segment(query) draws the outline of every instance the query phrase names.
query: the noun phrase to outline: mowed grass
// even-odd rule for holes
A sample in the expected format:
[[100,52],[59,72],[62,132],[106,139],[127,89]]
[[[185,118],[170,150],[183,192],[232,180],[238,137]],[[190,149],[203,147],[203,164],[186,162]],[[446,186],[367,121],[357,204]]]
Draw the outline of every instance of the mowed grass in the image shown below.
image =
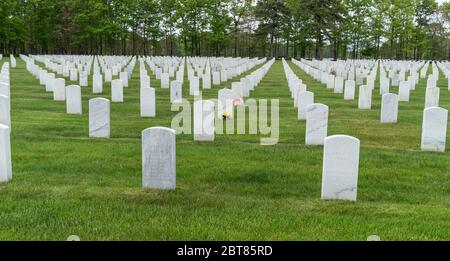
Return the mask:
[[[315,101],[330,106],[328,134],[346,134],[361,139],[361,151],[357,202],[321,201],[320,196],[323,146],[304,146],[305,122],[297,120],[297,111],[293,106],[281,62],[277,61],[250,97],[258,99],[280,99],[280,142],[274,146],[259,145],[261,135],[217,135],[213,143],[194,142],[191,135],[177,135],[177,189],[173,191],[143,190],[141,184],[141,131],[152,126],[170,126],[172,119],[177,113],[170,110],[169,89],[160,89],[160,82],[151,75],[151,85],[157,89],[157,118],[139,118],[139,73],[137,64],[129,87],[124,90],[125,103],[111,103],[111,139],[88,139],[88,99],[95,97],[110,98],[110,85],[105,83],[103,95],[91,95],[91,85],[83,88],[83,115],[66,115],[64,102],[54,102],[51,96],[25,68],[24,62],[18,59],[18,68],[11,68],[13,182],[0,185],[0,240],[65,240],[69,235],[76,234],[83,240],[365,240],[370,235],[377,234],[384,240],[450,240],[450,136],[447,131],[447,151],[443,153],[420,152],[420,140],[426,81],[422,78],[418,87],[411,95],[411,103],[400,103],[398,124],[388,125],[379,123],[380,101],[378,82],[373,97],[373,107],[371,111],[357,109],[357,101],[344,101],[341,94],[336,94],[310,77],[289,61],[290,66],[315,94]],[[450,110],[450,93],[447,89],[447,83],[442,75],[438,84],[441,88],[440,105]],[[230,81],[203,93],[203,98],[217,98],[218,88],[231,86]],[[188,93],[188,84],[186,80],[183,89],[185,98]]]

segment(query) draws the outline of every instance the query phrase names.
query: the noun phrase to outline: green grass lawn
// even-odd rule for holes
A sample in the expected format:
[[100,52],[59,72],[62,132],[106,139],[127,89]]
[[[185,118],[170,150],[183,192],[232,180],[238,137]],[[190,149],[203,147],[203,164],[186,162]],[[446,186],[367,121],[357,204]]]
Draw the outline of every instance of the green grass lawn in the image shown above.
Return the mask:
[[[151,75],[151,85],[156,88],[157,102],[157,118],[139,118],[139,67],[137,63],[130,85],[124,92],[124,103],[111,103],[111,139],[88,139],[88,99],[95,97],[110,98],[110,85],[104,85],[104,95],[91,95],[91,77],[89,87],[83,87],[83,115],[66,115],[64,102],[55,102],[34,77],[26,71],[24,62],[17,58],[17,68],[11,68],[12,144],[13,182],[0,185],[0,240],[65,240],[69,235],[76,234],[83,240],[366,240],[369,235],[378,234],[382,240],[450,240],[450,127],[447,132],[447,151],[443,153],[420,152],[421,129],[426,79],[421,79],[419,86],[411,94],[410,103],[400,103],[398,124],[388,125],[380,123],[380,100],[378,80],[374,92],[372,110],[357,110],[357,101],[343,101],[343,95],[334,93],[289,62],[290,66],[315,94],[315,101],[330,107],[328,134],[347,134],[361,139],[361,147],[358,194],[358,202],[321,201],[320,197],[323,146],[305,146],[305,121],[297,121],[297,111],[293,106],[281,62],[277,61],[260,84],[251,94],[251,98],[280,99],[280,143],[274,146],[259,145],[259,135],[217,135],[213,143],[195,143],[190,135],[177,135],[177,189],[173,191],[143,190],[141,182],[141,131],[149,127],[162,126],[170,127],[171,120],[177,113],[170,110],[169,89],[160,89],[160,82]],[[440,106],[450,110],[450,92],[441,72]],[[216,98],[219,87],[202,93],[205,98]],[[183,89],[185,98],[188,93],[188,84],[186,80]],[[231,80],[221,86],[230,87]]]

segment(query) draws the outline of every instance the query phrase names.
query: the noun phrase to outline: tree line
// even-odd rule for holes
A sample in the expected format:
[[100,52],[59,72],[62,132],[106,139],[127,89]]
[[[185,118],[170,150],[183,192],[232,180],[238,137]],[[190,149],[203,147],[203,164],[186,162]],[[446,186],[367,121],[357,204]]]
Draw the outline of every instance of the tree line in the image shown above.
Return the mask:
[[48,54],[157,55],[278,57],[351,59],[370,58],[399,59],[450,59],[450,3],[439,5],[435,0],[2,0],[0,4],[0,52],[7,54],[31,53]]

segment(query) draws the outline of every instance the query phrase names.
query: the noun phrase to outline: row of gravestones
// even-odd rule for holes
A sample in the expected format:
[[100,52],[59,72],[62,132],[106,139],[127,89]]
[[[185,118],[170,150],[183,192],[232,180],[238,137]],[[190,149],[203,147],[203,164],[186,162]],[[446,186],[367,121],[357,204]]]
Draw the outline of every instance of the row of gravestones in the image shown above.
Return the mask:
[[356,60],[338,61],[336,62],[324,60],[323,61],[317,60],[310,61],[303,59],[299,61],[295,60],[295,62],[300,62],[304,64],[309,74],[313,76],[316,80],[322,82],[323,84],[327,84],[328,88],[332,88],[329,86],[334,84],[330,75],[334,77],[338,77],[338,82],[341,82],[345,80],[354,80],[358,86],[359,85],[363,84],[364,79],[373,74],[376,73],[376,62],[372,60]]
[[[50,91],[54,93],[54,100],[66,100],[67,108],[67,113],[81,113],[81,91],[80,86],[73,85],[65,87],[65,78],[56,78],[54,73],[49,73],[38,66],[34,64],[34,59],[44,63],[48,68],[56,71],[56,73],[64,74],[64,69],[59,70],[60,66],[53,62],[51,58],[37,56],[32,58],[22,55],[20,56],[27,64],[27,68],[33,75],[39,79],[41,84],[46,86],[46,91]],[[0,167],[1,171],[0,182],[11,180],[12,176],[10,145],[10,90],[9,63],[5,63],[2,67],[0,77],[0,145]],[[109,124],[110,118],[110,111],[109,100],[102,98],[97,98],[89,101],[89,133],[90,137],[110,137],[110,132]],[[123,84],[119,78],[118,80],[112,80],[112,97],[113,101],[122,101],[123,97],[122,92]],[[94,75],[93,80],[94,92],[101,92],[101,88],[97,88],[101,81]],[[76,68],[71,68],[68,75],[72,80],[76,80],[78,73]],[[11,63],[15,68],[16,64],[15,58],[11,56]],[[66,64],[63,57],[60,64]],[[96,71],[96,64],[94,64],[94,71]],[[83,65],[78,66],[83,68]],[[130,71],[132,71],[132,65]]]
[[131,73],[134,68],[134,60],[130,57],[123,57],[121,61],[116,57],[111,58],[98,56],[92,57],[86,57],[82,56],[78,57],[73,62],[74,56],[51,56],[47,55],[45,56],[30,56],[31,58],[27,64],[27,69],[32,72],[34,63],[33,59],[40,62],[44,63],[46,68],[54,73],[48,73],[45,69],[44,73],[47,73],[50,79],[54,78],[54,74],[58,74],[68,78],[72,81],[79,81],[79,86],[83,87],[88,86],[88,77],[90,76],[92,64],[94,65],[94,83],[93,93],[102,93],[102,87],[103,79],[107,82],[111,82],[113,77],[118,75],[125,87],[128,85],[128,81],[131,77]]
[[[421,149],[424,151],[430,151],[445,152],[446,134],[447,130],[448,110],[439,107],[439,89],[436,85],[438,74],[434,72],[427,81],[427,85],[425,99],[425,107],[423,117],[422,130]],[[411,89],[415,89],[416,83],[414,78],[414,82],[406,81],[400,81],[400,91],[399,95],[388,93],[382,94],[382,101],[380,119],[381,123],[396,123],[398,116],[398,105],[399,101],[409,101],[409,93]],[[367,81],[369,85],[361,85],[359,90],[358,109],[371,109],[372,92],[374,88],[374,75],[367,77],[372,79]],[[299,111],[304,111],[309,104],[313,104],[314,94],[310,92],[300,92],[297,99]],[[346,94],[349,87],[354,96],[354,87],[355,83],[351,80],[347,80],[345,84]],[[294,64],[298,65],[301,69],[306,68],[306,64],[294,60]],[[337,85],[332,86],[336,93]],[[385,83],[381,82],[380,90],[382,88]],[[306,117],[299,117],[300,120]],[[345,93],[343,98],[346,99]]]
[[[49,78],[47,73],[43,72],[41,68],[33,63],[29,57],[22,56],[32,70],[29,71],[40,80],[40,83],[46,86],[46,90],[53,92],[55,100],[62,101],[66,100],[66,112],[69,114],[82,114],[81,97],[81,90],[80,86],[76,85],[65,86],[65,78],[60,78],[54,79],[54,77]],[[101,98],[97,99],[93,99],[89,101],[89,133],[90,137],[98,137],[109,138],[110,134],[109,124],[110,120],[110,109],[109,100]],[[141,79],[141,117],[155,117],[155,94],[154,89],[146,86],[143,88]],[[123,84],[120,79],[112,80],[112,102],[123,102]],[[175,93],[174,89],[179,88],[177,92],[181,94],[181,85],[177,81],[173,81],[171,91],[171,101],[175,102],[177,100],[172,93]],[[252,86],[249,88],[253,88],[262,77],[258,70],[249,76],[254,80],[250,82]],[[99,83],[94,74],[93,81],[93,88],[95,93],[96,87]],[[220,95],[224,91],[219,91],[219,96],[226,96],[222,99],[230,98],[230,95]],[[141,75],[145,74],[145,67],[141,67]],[[233,88],[233,92],[237,94],[236,88]],[[262,67],[267,71],[266,67]]]
[[[170,103],[177,103],[182,101],[182,90],[184,74],[184,62],[182,62],[176,74],[176,79],[171,82],[170,74],[163,71],[161,72],[151,59],[147,59],[150,68],[157,79],[161,78],[161,88],[170,88]],[[154,98],[155,94],[155,90],[150,87],[150,78],[145,67],[145,63],[141,60],[140,71],[140,79],[141,93],[140,97],[141,103],[141,116],[148,117],[154,117],[155,113]],[[188,69],[188,74],[191,74],[189,81],[189,95],[194,96],[198,96],[200,93],[200,79],[202,79],[203,87],[202,89],[211,89],[211,71],[206,68],[204,72],[202,68],[197,71],[198,76],[195,76],[193,68]],[[249,95],[250,89],[254,88],[257,77],[252,74],[242,79],[240,83],[232,83],[232,90],[237,94],[232,97],[245,97]],[[250,65],[244,66],[245,70],[240,70],[237,72],[241,74],[251,69],[255,66],[265,61],[265,58],[257,61],[252,61]],[[226,77],[220,79],[219,83],[229,79]]]
[[[198,100],[194,102],[194,140],[199,141],[214,141],[215,135],[215,121],[222,119],[225,112],[227,113],[228,119],[232,119],[233,116],[234,106],[239,106],[243,105],[243,98],[250,96],[250,91],[254,90],[255,88],[260,82],[273,64],[275,60],[271,60],[263,66],[247,76],[242,78],[240,82],[233,82],[231,90],[226,88],[219,90],[218,95],[217,105],[213,101],[207,100]],[[217,106],[218,115],[215,115],[215,107]],[[241,102],[236,103],[237,99]]]
[[[175,132],[166,128],[151,128],[143,132],[142,141],[143,139],[143,166],[143,186],[146,188],[152,188],[167,189],[175,186]],[[105,138],[110,136],[110,104],[109,100],[102,98],[89,99],[89,137]],[[214,104],[210,101],[199,100],[194,105],[194,126],[195,124],[194,135],[197,140],[206,140],[211,139],[207,136],[212,130],[206,129],[204,124],[198,124],[198,122],[204,122],[209,113],[214,118]],[[252,73],[256,76],[256,81],[259,82],[269,70],[274,61],[272,59],[269,63]],[[68,97],[75,96],[80,97],[79,86],[68,86]],[[210,126],[214,129],[214,120]],[[1,130],[2,137],[7,135],[3,135],[3,129]],[[71,98],[66,99],[71,101]]]
[[[343,200],[356,201],[357,197],[357,190],[360,148],[360,141],[353,137],[342,135],[337,135],[324,138],[324,144],[321,198],[328,200]],[[147,129],[142,132],[142,180],[144,188],[153,189],[176,189],[176,133],[173,129],[162,127],[153,127]]]
[[306,120],[305,145],[323,145],[324,140],[327,136],[328,118],[328,106],[320,103],[314,103],[314,93],[310,91],[307,91],[307,86],[297,76],[292,70],[284,59],[282,59],[285,74],[291,94],[291,97],[294,101],[294,105],[298,110],[298,120]]
[[[102,98],[95,98],[90,100],[89,101],[89,136],[97,138],[110,138],[110,104],[109,100]],[[214,119],[214,101],[199,100],[194,103],[194,140],[203,141],[214,141],[214,130],[215,126]],[[148,86],[141,86],[140,94],[141,96],[141,116],[146,117],[155,117],[155,89]],[[251,73],[256,75],[256,85],[264,76],[273,63],[273,60],[271,63]],[[221,103],[221,99],[226,100],[222,102],[227,105],[230,100],[229,95],[224,94],[224,89],[219,91],[219,107]],[[178,81],[173,81],[171,86],[171,92],[175,92],[172,89],[179,88],[181,87]],[[141,75],[146,75],[145,67],[141,69]],[[176,101],[171,94],[171,100]]]
[[[30,68],[29,72],[38,79],[41,85],[45,85],[46,92],[53,92],[53,97],[55,101],[66,101],[66,112],[69,114],[82,114],[81,97],[81,87],[78,85],[73,85],[65,86],[65,78],[55,78],[55,73],[47,73],[47,71],[34,64],[32,60],[25,56],[21,56],[27,64],[27,68]],[[111,80],[111,98],[113,102],[123,102],[123,88],[128,86],[128,72],[123,72],[119,74],[127,80],[117,79]],[[93,80],[93,93],[103,93],[103,80],[94,73]],[[131,66],[135,66],[132,63]]]
[[10,119],[10,82],[9,63],[4,63],[1,68],[0,75],[0,182],[6,182],[12,179],[12,167],[11,156],[10,133],[10,126],[11,128]]

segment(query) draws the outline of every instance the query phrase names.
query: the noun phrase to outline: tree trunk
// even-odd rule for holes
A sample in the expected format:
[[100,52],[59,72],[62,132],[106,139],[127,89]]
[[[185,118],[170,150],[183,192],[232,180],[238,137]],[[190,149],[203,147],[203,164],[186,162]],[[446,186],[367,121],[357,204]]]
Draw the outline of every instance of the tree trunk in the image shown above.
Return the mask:
[[238,37],[237,35],[238,29],[237,27],[238,25],[235,21],[234,26],[234,57],[237,57],[237,45]]
[[322,53],[321,49],[322,43],[322,36],[320,30],[318,30],[316,34],[316,38],[315,53],[315,58],[318,59],[322,59]]

